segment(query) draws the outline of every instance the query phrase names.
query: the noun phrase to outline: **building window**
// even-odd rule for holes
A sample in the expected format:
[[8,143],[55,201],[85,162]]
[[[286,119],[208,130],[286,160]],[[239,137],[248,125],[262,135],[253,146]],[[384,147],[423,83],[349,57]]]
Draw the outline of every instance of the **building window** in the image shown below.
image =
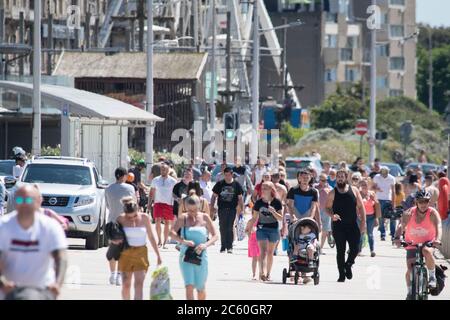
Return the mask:
[[359,71],[357,68],[351,67],[346,67],[345,74],[345,81],[350,82],[355,82],[359,80]]
[[347,38],[347,42],[346,47],[349,48],[354,48],[352,49],[358,48],[358,36],[348,36]]
[[338,23],[338,14],[329,12],[326,12],[326,22],[337,23]]
[[395,71],[403,71],[405,67],[405,61],[404,57],[391,57],[390,60],[390,70]]
[[382,57],[387,57],[389,56],[390,48],[389,44],[384,44],[380,45],[377,45],[376,49],[377,51],[377,56]]
[[404,26],[402,25],[390,25],[390,37],[393,38],[403,38],[404,36]]
[[389,22],[388,13],[383,13],[385,14],[381,14],[381,18],[380,23],[382,25],[388,24]]
[[325,36],[325,47],[330,48],[337,48],[337,35],[331,35],[329,34]]
[[341,51],[341,60],[344,61],[353,61],[353,49],[349,48],[342,48]]
[[390,0],[389,3],[390,5],[399,6],[405,6],[405,0]]
[[339,0],[339,13],[344,15],[347,20],[349,17],[349,9],[350,1],[348,0]]
[[377,77],[377,88],[379,89],[383,89],[388,88],[388,77],[386,76],[381,76]]
[[29,0],[29,6],[30,10],[34,10],[34,0]]
[[404,91],[399,89],[391,89],[389,93],[390,97],[399,97],[404,95]]
[[325,82],[336,82],[337,78],[337,70],[334,68],[330,69],[326,69],[325,74]]

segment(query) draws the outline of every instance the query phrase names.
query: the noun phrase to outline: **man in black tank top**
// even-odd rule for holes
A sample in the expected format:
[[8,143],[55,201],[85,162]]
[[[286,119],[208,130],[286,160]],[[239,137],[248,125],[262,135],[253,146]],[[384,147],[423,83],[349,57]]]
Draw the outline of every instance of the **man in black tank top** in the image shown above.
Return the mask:
[[[337,171],[336,188],[330,192],[327,199],[326,210],[327,214],[332,218],[332,232],[336,243],[337,257],[337,262],[339,274],[338,282],[344,282],[345,278],[352,279],[352,267],[358,254],[361,235],[366,232],[366,214],[362,198],[357,188],[347,184],[348,178],[348,173],[345,169]],[[345,262],[346,243],[348,242],[350,251]],[[358,224],[358,214],[359,216],[359,227]]]

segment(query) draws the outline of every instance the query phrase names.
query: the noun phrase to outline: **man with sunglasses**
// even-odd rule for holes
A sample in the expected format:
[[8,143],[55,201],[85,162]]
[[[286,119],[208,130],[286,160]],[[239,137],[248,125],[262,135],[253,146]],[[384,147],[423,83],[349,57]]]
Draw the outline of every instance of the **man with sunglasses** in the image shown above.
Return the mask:
[[[411,245],[422,243],[423,244],[431,242],[433,247],[425,246],[422,251],[428,271],[429,277],[429,286],[434,289],[437,285],[435,268],[434,248],[441,245],[442,229],[442,224],[440,216],[436,210],[430,206],[431,194],[424,189],[420,189],[415,195],[416,206],[403,214],[401,223],[396,231],[395,243],[400,246],[400,236],[404,234],[405,242]],[[408,290],[407,300],[412,299],[412,290],[410,281],[410,277],[415,261],[417,250],[414,246],[406,247],[407,253],[406,257],[407,261],[406,283]]]
[[40,212],[40,205],[41,196],[38,190],[29,184],[16,190],[14,198],[16,210],[0,219],[0,299],[46,299],[50,300],[56,299],[60,292],[67,266],[67,259],[66,255],[67,241],[63,230],[57,222]]

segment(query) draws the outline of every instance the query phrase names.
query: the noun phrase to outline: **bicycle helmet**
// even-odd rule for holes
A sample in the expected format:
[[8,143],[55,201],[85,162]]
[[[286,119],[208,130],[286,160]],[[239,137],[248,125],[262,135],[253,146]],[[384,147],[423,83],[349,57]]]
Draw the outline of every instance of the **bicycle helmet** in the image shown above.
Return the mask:
[[420,199],[430,200],[432,196],[431,197],[431,193],[424,189],[420,189],[422,190],[417,191],[414,197],[416,201],[417,200],[422,200]]

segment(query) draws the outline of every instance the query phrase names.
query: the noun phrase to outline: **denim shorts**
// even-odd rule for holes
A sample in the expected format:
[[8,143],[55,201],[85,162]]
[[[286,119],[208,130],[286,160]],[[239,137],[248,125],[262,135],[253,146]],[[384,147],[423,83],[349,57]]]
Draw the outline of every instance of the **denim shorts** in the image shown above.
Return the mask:
[[332,231],[331,226],[331,217],[327,214],[325,210],[321,210],[320,213],[321,220],[322,226],[323,231],[327,232],[331,232]]
[[260,228],[262,229],[257,229],[256,235],[257,239],[257,241],[265,241],[267,240],[272,243],[275,243],[280,240],[280,233],[278,229],[279,228]]

